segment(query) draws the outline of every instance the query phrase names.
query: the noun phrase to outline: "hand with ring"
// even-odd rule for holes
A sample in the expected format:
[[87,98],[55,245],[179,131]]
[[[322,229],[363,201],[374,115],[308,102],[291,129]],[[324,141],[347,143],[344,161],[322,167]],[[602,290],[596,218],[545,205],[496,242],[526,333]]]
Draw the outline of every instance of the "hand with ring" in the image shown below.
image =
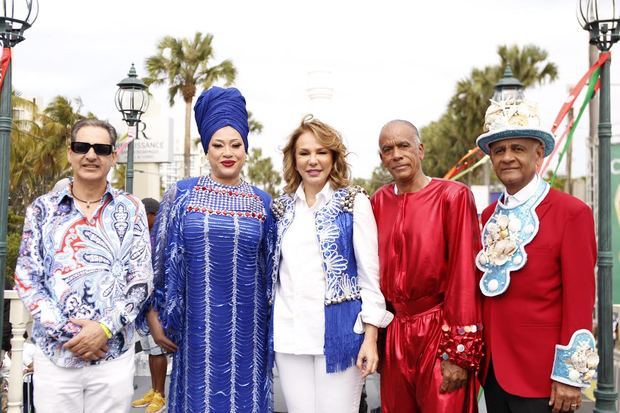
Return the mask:
[[554,381],[552,381],[551,397],[549,403],[552,413],[557,413],[572,412],[579,408],[581,401],[581,388],[571,386]]

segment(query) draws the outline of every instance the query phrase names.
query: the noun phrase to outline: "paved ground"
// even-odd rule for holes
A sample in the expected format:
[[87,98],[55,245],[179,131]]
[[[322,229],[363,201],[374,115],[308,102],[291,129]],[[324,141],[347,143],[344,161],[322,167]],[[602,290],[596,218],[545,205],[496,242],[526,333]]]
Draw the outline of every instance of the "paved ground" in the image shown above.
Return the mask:
[[[136,354],[136,375],[134,381],[135,395],[134,399],[139,397],[147,391],[150,387],[150,376],[148,376],[148,365],[142,353]],[[379,413],[378,408],[380,404],[379,399],[379,375],[372,375],[367,380],[366,386],[367,398],[367,402],[369,409],[369,413]],[[275,412],[285,413],[286,409],[279,384],[279,380],[276,373],[274,381]],[[585,400],[582,406],[576,413],[592,413],[594,405],[590,400]],[[479,406],[479,413],[487,413],[486,407],[483,399]],[[144,408],[133,408],[130,413],[139,413],[144,411]],[[170,383],[167,377],[166,389]]]

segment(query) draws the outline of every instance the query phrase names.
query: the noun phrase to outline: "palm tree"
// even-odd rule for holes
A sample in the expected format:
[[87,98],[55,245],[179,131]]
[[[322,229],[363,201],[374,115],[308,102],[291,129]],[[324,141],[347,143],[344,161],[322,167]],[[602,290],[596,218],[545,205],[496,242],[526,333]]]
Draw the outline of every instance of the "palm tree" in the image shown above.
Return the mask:
[[249,132],[258,134],[262,133],[263,128],[263,124],[261,122],[254,118],[252,111],[248,111],[248,116]]
[[148,73],[148,77],[144,79],[147,85],[153,84],[157,85],[168,84],[169,105],[174,106],[175,97],[180,93],[185,103],[184,169],[185,177],[190,176],[190,155],[191,147],[190,132],[192,103],[197,91],[197,87],[208,88],[221,79],[225,81],[224,85],[228,86],[234,82],[236,75],[236,70],[231,60],[225,60],[215,65],[209,65],[214,55],[212,44],[214,35],[197,32],[193,39],[183,38],[179,39],[169,36],[164,37],[157,46],[157,54],[146,59],[146,66]]
[[515,45],[509,47],[505,45],[498,47],[498,53],[502,61],[501,68],[498,79],[502,76],[506,64],[510,65],[515,76],[527,87],[537,84],[542,84],[546,82],[556,80],[558,75],[558,67],[553,63],[547,62],[548,57],[548,53],[544,50],[534,45],[527,45],[520,49]]
[[249,182],[263,189],[274,197],[277,196],[278,191],[277,187],[281,184],[281,175],[274,169],[272,160],[269,156],[263,158],[262,149],[258,148],[252,148],[249,153],[246,164],[245,173]]
[[[425,168],[427,172],[435,176],[441,176],[470,149],[475,146],[475,140],[482,132],[485,111],[489,104],[489,100],[493,94],[494,86],[503,74],[505,66],[509,64],[513,70],[515,77],[519,78],[526,88],[534,85],[553,81],[557,78],[558,70],[555,64],[547,61],[548,57],[547,52],[534,45],[527,45],[522,48],[515,46],[498,46],[498,54],[501,60],[501,64],[482,68],[474,68],[468,77],[459,81],[454,94],[450,100],[446,111],[438,120],[428,125],[421,130],[426,149],[425,160]],[[477,177],[469,176],[465,179],[471,181]]]

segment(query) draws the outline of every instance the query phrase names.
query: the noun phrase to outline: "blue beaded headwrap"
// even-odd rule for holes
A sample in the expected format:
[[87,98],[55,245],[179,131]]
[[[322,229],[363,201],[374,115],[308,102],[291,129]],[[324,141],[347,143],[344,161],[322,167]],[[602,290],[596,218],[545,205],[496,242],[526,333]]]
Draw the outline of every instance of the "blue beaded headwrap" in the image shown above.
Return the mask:
[[200,134],[203,148],[206,154],[212,135],[223,127],[229,126],[238,131],[242,138],[245,146],[246,154],[248,151],[248,142],[247,138],[249,131],[248,116],[245,99],[236,88],[223,88],[214,86],[202,93],[199,97],[194,107],[196,123]]

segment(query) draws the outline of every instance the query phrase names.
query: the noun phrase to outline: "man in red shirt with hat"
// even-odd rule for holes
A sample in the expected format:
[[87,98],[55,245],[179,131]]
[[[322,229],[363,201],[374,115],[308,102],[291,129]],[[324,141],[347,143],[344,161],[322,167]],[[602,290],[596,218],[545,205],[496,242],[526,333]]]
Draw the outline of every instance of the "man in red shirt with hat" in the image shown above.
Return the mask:
[[477,139],[477,144],[491,159],[496,175],[506,188],[501,198],[482,212],[482,249],[475,260],[483,275],[479,284],[483,295],[483,318],[486,348],[482,372],[482,379],[488,411],[498,413],[568,412],[576,410],[581,403],[581,388],[588,387],[598,361],[591,329],[595,287],[594,274],[596,247],[592,209],[576,198],[552,188],[536,173],[546,155],[550,154],[554,146],[553,134],[540,128],[537,109],[534,104],[520,100],[492,101],[485,118],[485,133]]

